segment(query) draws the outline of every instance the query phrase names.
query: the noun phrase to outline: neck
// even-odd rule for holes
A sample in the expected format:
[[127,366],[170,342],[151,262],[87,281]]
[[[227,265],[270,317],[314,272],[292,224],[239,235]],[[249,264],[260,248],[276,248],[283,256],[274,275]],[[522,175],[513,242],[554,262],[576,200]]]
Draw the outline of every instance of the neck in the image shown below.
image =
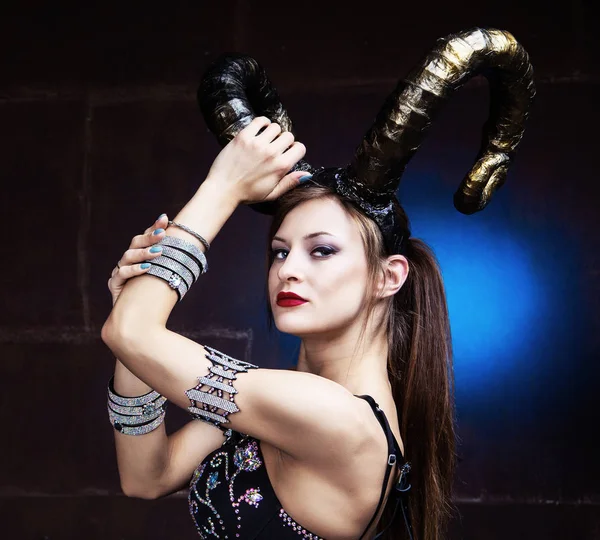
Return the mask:
[[391,390],[387,369],[388,342],[385,331],[367,328],[363,338],[359,344],[360,327],[349,327],[336,334],[332,333],[304,336],[301,345],[297,370],[312,373],[326,378],[343,386],[354,395],[372,394],[381,391]]

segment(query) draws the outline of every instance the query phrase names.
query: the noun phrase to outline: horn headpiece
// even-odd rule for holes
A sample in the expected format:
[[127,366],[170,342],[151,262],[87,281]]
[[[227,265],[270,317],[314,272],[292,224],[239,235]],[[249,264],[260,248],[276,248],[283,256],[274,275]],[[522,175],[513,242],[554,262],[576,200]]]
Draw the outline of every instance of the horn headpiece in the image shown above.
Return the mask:
[[[335,192],[351,201],[377,223],[383,235],[388,253],[403,253],[411,231],[403,229],[400,205],[396,193],[404,169],[419,147],[435,116],[455,91],[476,75],[484,75],[490,83],[490,114],[484,126],[481,146],[474,165],[462,181],[454,197],[455,208],[465,214],[472,214],[486,207],[495,191],[502,186],[524,131],[524,127],[535,92],[532,67],[527,53],[508,31],[475,28],[439,39],[435,46],[395,89],[386,100],[349,164],[344,167],[315,169],[304,160],[299,161],[293,170],[304,170],[313,174],[312,182],[332,188]],[[256,116],[265,116],[282,127],[283,131],[293,132],[292,123],[265,71],[252,57],[237,54],[222,56],[208,68],[197,92],[198,103],[208,126],[223,147]],[[261,213],[274,214],[277,200],[248,205]]]

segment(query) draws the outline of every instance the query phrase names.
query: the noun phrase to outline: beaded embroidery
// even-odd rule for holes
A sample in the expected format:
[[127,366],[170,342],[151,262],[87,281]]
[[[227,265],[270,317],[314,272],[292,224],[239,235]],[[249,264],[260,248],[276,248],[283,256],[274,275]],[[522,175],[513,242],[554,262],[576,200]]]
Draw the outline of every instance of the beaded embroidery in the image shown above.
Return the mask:
[[[193,417],[215,426],[225,433],[226,429],[221,426],[229,422],[227,415],[240,411],[233,400],[237,391],[232,385],[237,372],[247,372],[249,368],[258,368],[259,366],[233,358],[210,347],[204,346],[207,352],[206,358],[212,362],[207,376],[198,378],[199,383],[193,388],[186,391],[186,396],[191,400],[191,406],[187,409]],[[223,391],[230,393],[228,400],[223,397]],[[208,391],[200,389],[205,386],[209,387]]]
[[279,512],[279,516],[283,521],[283,525],[291,527],[300,536],[304,539],[309,540],[326,540],[312,533],[311,533],[304,528],[296,522],[287,514],[282,507]]
[[[256,470],[262,465],[257,440],[251,439],[236,447],[233,457],[233,461],[236,469],[230,478],[229,471],[229,455],[227,451],[221,451],[214,455],[208,464],[209,468],[218,469],[225,463],[222,473],[228,484],[229,498],[238,520],[236,538],[240,538],[240,531],[242,527],[240,522],[239,509],[241,502],[257,508],[263,499],[259,488],[250,488],[236,499],[234,492],[234,483],[237,476],[242,472],[251,472]],[[198,490],[207,469],[207,463],[199,465],[194,473],[190,485],[190,490],[188,498],[190,512],[196,524],[196,528],[201,538],[207,538],[211,536],[215,538],[221,538],[220,534],[224,534],[223,538],[227,540],[228,536],[221,516],[212,503],[209,492],[220,484],[219,477],[220,470],[210,471],[205,480],[205,492],[203,497]],[[209,508],[220,526],[220,533],[216,531],[216,525],[211,516],[206,519],[208,526],[199,524],[195,515],[199,510],[199,502]]]

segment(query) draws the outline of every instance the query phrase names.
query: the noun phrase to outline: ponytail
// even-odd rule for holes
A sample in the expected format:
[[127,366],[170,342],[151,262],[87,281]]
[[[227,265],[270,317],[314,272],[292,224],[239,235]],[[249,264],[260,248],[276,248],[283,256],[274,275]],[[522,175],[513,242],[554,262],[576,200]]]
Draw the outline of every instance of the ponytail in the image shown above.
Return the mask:
[[[409,479],[412,486],[408,499],[414,540],[440,540],[444,538],[448,520],[454,509],[451,492],[455,466],[455,438],[454,385],[450,328],[444,286],[438,263],[431,249],[421,240],[411,238],[406,255],[409,262],[408,277],[402,288],[394,297],[388,321],[389,354],[388,359],[388,371],[394,399],[397,405],[400,429],[405,445],[405,458],[411,465]],[[408,538],[403,521],[398,518],[389,530],[389,540]],[[377,530],[383,530],[391,515],[389,504]]]

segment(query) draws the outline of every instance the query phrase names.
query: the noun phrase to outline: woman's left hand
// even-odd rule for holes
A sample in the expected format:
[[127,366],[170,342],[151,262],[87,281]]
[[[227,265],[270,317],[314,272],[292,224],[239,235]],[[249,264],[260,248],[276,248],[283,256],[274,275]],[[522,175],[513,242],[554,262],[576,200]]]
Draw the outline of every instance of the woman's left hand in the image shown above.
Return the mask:
[[143,234],[134,236],[129,246],[115,266],[108,281],[108,287],[112,297],[113,307],[121,293],[126,282],[132,278],[146,273],[150,267],[150,263],[145,267],[141,266],[145,263],[161,255],[161,251],[149,251],[165,237],[165,229],[167,228],[169,220],[167,214],[162,214],[150,227],[145,230]]
[[219,183],[221,188],[230,190],[238,203],[245,204],[274,200],[290,189],[298,185],[300,177],[307,175],[304,170],[286,174],[306,154],[306,148],[302,143],[295,141],[292,132],[282,132],[281,127],[265,117],[256,117],[224,147],[213,162],[207,178]]

